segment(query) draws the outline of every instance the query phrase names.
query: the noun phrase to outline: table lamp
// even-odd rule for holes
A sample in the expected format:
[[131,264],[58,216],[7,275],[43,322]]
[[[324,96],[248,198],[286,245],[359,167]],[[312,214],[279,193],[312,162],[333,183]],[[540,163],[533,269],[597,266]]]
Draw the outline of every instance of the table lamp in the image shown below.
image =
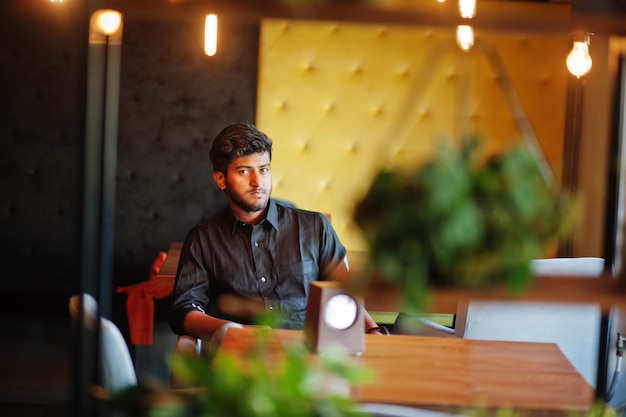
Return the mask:
[[306,347],[317,353],[363,354],[364,350],[364,331],[363,300],[348,293],[339,282],[329,281],[315,281],[310,284],[304,333]]

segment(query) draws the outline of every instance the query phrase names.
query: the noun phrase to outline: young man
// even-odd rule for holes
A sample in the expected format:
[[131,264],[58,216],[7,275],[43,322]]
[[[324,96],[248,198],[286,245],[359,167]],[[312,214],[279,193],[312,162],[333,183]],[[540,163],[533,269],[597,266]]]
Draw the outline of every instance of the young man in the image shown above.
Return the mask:
[[[284,206],[270,198],[272,187],[271,165],[272,141],[252,124],[235,124],[225,128],[215,138],[210,154],[214,169],[213,180],[226,195],[228,207],[213,218],[195,227],[187,234],[181,253],[172,300],[169,323],[174,332],[202,339],[210,338],[215,331],[227,323],[252,324],[257,316],[267,310],[277,310],[282,318],[279,326],[285,328],[303,328],[309,283],[315,280],[330,280],[336,272],[346,271],[346,251],[324,214]],[[365,310],[365,331],[376,332],[381,330]]]

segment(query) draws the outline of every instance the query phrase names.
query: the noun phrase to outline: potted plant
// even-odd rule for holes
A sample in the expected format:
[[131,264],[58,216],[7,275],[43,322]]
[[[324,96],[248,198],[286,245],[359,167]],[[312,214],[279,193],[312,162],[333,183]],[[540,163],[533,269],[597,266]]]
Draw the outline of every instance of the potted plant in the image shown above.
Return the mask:
[[368,192],[355,208],[354,218],[362,230],[369,249],[368,265],[357,281],[364,287],[375,274],[403,289],[407,309],[422,310],[429,287],[454,286],[471,289],[499,286],[518,292],[526,288],[531,278],[530,261],[543,255],[548,245],[567,234],[574,224],[577,204],[573,196],[547,181],[528,146],[517,146],[503,154],[481,159],[478,153],[480,141],[474,138],[458,148],[442,144],[431,159],[415,170],[381,171],[375,178]]

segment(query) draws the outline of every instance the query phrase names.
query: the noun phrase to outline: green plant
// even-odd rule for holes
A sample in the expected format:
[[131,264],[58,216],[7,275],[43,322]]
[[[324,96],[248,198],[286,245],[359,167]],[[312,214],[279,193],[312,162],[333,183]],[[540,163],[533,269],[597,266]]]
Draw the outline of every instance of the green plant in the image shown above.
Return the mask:
[[575,215],[573,198],[562,190],[558,190],[546,183],[530,150],[522,145],[502,154],[481,162],[477,156],[478,140],[471,140],[458,149],[443,144],[432,159],[415,171],[384,171],[379,173],[365,197],[356,206],[354,218],[362,230],[370,251],[369,267],[361,279],[367,283],[374,273],[404,289],[407,307],[419,310],[424,304],[428,288],[432,286],[458,286],[466,288],[482,288],[495,285],[506,285],[511,291],[520,291],[526,287],[531,277],[530,260],[541,256],[547,245],[571,229]]
[[330,381],[341,381],[339,385],[359,382],[363,374],[362,369],[351,367],[344,357],[325,356],[317,358],[316,365],[312,366],[304,347],[300,344],[289,345],[285,347],[285,355],[277,366],[270,367],[266,358],[265,343],[262,336],[248,356],[245,367],[230,356],[223,354],[216,355],[209,367],[207,359],[190,358],[174,365],[176,372],[193,384],[206,388],[198,398],[204,416],[214,416],[244,417],[253,416],[337,416],[364,415],[356,411],[354,402],[344,393],[327,392]]
[[213,357],[179,357],[171,363],[174,374],[195,388],[183,390],[170,390],[157,384],[142,382],[104,401],[103,405],[110,409],[120,411],[129,416],[188,417],[315,417],[368,416],[357,408],[357,403],[349,397],[349,390],[332,390],[335,384],[343,388],[367,381],[369,374],[365,369],[346,360],[346,355],[328,355],[312,357],[302,343],[286,345],[284,354],[277,363],[270,364],[267,357],[268,351],[267,335],[270,330],[263,325],[244,363],[219,350]]

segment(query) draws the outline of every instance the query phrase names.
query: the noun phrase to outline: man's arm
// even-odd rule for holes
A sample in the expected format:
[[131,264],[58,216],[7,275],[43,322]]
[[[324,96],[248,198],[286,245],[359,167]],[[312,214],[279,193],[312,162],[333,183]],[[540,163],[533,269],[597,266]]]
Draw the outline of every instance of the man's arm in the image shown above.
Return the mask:
[[[349,262],[346,254],[338,265],[333,269],[331,273],[327,273],[326,278],[321,279],[329,279],[339,281],[350,279],[350,272]],[[364,330],[367,334],[369,330],[380,327],[379,326],[364,307],[362,309],[362,313],[364,317]],[[341,244],[335,232],[327,218],[325,218],[326,230],[329,235],[328,241],[334,242],[336,246],[341,247],[345,254],[345,250]],[[382,332],[377,332],[375,333],[386,334]]]
[[215,331],[223,325],[230,322],[207,314],[204,310],[208,301],[207,293],[209,286],[208,273],[204,267],[200,250],[202,246],[200,242],[201,238],[197,227],[189,232],[186,238],[181,251],[174,289],[172,294],[169,319],[170,326],[175,333],[188,335],[200,339],[210,338]]
[[231,322],[232,321],[217,318],[199,311],[191,311],[186,314],[184,321],[184,326],[185,334],[201,339],[207,339],[211,337],[215,331],[223,325]]
[[[364,307],[363,306],[364,322],[364,330],[366,333],[371,329],[378,327],[380,327],[378,325],[370,315]],[[381,334],[383,333],[379,332],[377,332]]]

